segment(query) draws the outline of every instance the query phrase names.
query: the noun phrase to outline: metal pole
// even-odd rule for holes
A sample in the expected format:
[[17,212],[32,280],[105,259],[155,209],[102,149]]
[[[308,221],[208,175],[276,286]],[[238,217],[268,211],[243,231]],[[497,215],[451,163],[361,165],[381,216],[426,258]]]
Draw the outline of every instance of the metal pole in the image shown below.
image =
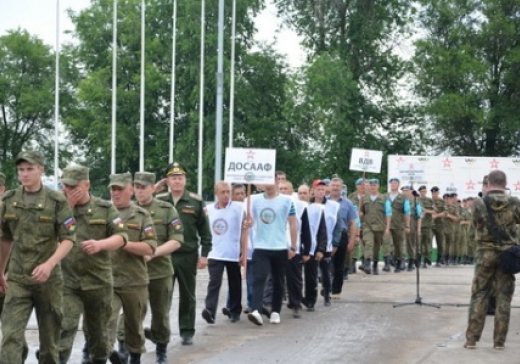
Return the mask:
[[140,87],[140,148],[139,169],[141,172],[144,171],[144,149],[145,137],[144,139],[145,131],[145,113],[144,115],[145,107],[145,13],[146,9],[145,0],[141,0],[141,64]]
[[198,161],[198,176],[197,193],[202,196],[203,160],[203,129],[204,107],[204,63],[205,43],[204,45],[205,37],[205,0],[202,0],[201,5],[201,39],[200,62],[200,74],[199,97],[199,138]]
[[60,91],[60,36],[60,4],[59,0],[57,0],[56,5],[56,55],[55,66],[55,123],[54,158],[54,183],[57,189],[58,181],[59,155],[59,136],[60,116],[59,111],[60,99],[59,95]]
[[229,147],[232,148],[234,140],[233,141],[234,129],[234,100],[235,78],[235,53],[236,31],[236,0],[233,0],[232,7],[232,28],[231,43],[230,72],[230,92],[229,131]]
[[222,125],[224,81],[223,72],[224,35],[224,0],[219,0],[218,29],[218,53],[217,76],[216,115],[216,124],[215,147],[215,182],[221,180],[222,158]]
[[112,56],[112,111],[111,120],[112,124],[111,133],[111,174],[116,174],[116,126],[117,104],[117,39],[117,0],[114,0],[113,7],[113,23]]
[[172,57],[171,80],[171,90],[170,113],[170,129],[169,152],[169,163],[173,162],[174,150],[174,133],[175,111],[175,78],[176,56],[176,33],[177,11],[177,0],[173,0],[173,19],[172,42]]

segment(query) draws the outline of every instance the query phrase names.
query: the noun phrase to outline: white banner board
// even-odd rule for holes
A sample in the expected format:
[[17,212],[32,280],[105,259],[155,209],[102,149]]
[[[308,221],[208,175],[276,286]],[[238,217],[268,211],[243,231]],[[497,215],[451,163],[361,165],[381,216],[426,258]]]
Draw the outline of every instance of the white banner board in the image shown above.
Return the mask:
[[275,179],[276,149],[258,149],[236,148],[226,148],[225,165],[225,181],[232,183],[253,184],[275,184]]
[[349,169],[353,171],[358,171],[370,173],[380,173],[383,154],[382,151],[369,150],[365,149],[353,148],[352,150]]
[[388,178],[396,177],[400,179],[402,185],[412,184],[416,189],[421,185],[426,185],[428,191],[434,186],[439,187],[441,194],[456,192],[460,198],[475,197],[481,191],[483,177],[493,170],[500,169],[507,174],[508,186],[512,195],[520,197],[520,158],[492,157],[466,157],[389,155],[388,160]]

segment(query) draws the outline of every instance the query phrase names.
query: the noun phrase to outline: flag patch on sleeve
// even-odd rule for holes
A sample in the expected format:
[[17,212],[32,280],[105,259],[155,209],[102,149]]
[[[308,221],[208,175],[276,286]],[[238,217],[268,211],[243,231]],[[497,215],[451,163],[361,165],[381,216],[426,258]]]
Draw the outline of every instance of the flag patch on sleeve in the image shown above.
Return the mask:
[[153,226],[147,226],[144,230],[146,238],[147,237],[153,237],[155,235],[154,232]]
[[66,230],[71,233],[75,231],[76,227],[76,220],[72,217],[68,219],[63,223],[63,224]]
[[118,227],[119,228],[123,228],[124,226],[124,225],[121,218],[119,217],[118,217],[112,221],[113,225]]

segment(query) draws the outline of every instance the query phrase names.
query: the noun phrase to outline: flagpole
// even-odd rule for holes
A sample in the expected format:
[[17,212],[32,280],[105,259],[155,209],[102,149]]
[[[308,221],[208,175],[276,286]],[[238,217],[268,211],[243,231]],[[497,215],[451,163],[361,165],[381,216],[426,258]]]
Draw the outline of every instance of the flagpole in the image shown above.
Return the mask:
[[113,28],[112,51],[112,111],[111,120],[112,124],[111,133],[111,173],[114,174],[116,173],[116,126],[117,104],[117,47],[117,0],[114,0],[113,7]]
[[215,146],[215,182],[220,181],[221,180],[222,158],[222,132],[223,104],[224,82],[223,66],[224,42],[224,0],[219,0],[218,17],[218,45],[217,80],[216,111],[216,123]]
[[56,49],[55,58],[56,56],[55,65],[55,123],[54,158],[54,182],[56,189],[58,186],[58,179],[59,157],[59,132],[60,116],[59,112],[60,96],[60,77],[59,76],[60,68],[60,4],[59,0],[56,0]]
[[172,42],[172,57],[171,80],[171,90],[170,113],[170,129],[169,152],[169,163],[173,162],[174,150],[174,137],[175,105],[175,79],[176,57],[176,33],[177,11],[177,0],[173,0],[173,19]]
[[200,62],[200,74],[199,97],[199,138],[198,161],[198,175],[197,194],[202,195],[203,162],[203,130],[204,108],[204,68],[205,38],[205,0],[202,0],[201,5],[201,39]]
[[235,52],[236,30],[236,0],[233,0],[232,7],[232,25],[231,46],[230,69],[230,95],[229,128],[229,147],[232,148],[234,140],[233,141],[234,129],[234,100],[235,78]]
[[142,173],[144,170],[144,139],[145,119],[144,121],[145,101],[145,13],[146,9],[145,0],[141,0],[141,65],[140,88],[140,158],[139,169]]

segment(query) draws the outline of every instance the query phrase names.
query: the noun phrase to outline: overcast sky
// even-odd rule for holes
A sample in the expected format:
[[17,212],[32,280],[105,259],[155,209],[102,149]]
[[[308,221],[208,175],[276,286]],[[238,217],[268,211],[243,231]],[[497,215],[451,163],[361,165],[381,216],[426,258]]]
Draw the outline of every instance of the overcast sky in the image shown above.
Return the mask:
[[[56,8],[57,0],[0,0],[0,36],[10,29],[22,28],[44,40],[48,44],[54,46],[56,42]],[[299,45],[299,39],[294,32],[284,30],[278,33],[277,29],[280,23],[276,16],[276,10],[269,0],[269,6],[256,18],[256,25],[258,29],[257,40],[271,42],[276,38],[276,48],[281,54],[285,54],[290,65],[295,67],[301,65],[304,61],[304,55]],[[66,30],[72,30],[73,26],[66,14],[66,9],[70,8],[77,11],[89,6],[90,0],[60,0],[60,34],[61,43],[72,40],[69,36],[62,33]]]

